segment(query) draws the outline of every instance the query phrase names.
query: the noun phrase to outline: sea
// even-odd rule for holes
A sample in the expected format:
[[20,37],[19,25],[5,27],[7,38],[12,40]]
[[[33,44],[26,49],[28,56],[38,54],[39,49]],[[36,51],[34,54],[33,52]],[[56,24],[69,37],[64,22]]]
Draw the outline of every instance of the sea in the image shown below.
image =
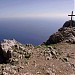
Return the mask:
[[46,41],[50,36],[52,34],[57,31],[60,27],[62,27],[65,22],[65,21],[69,20],[66,18],[0,18],[0,41],[2,41],[4,39],[14,39],[18,41],[19,42],[23,43],[24,44],[28,44],[39,45]]

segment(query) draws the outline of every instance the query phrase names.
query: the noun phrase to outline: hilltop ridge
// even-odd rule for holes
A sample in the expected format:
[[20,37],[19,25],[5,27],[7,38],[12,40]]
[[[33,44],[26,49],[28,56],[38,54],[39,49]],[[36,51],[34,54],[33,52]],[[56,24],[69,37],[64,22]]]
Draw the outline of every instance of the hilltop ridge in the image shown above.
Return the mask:
[[66,21],[63,26],[59,29],[58,30],[58,31],[51,35],[47,41],[44,43],[48,45],[51,44],[55,44],[61,42],[74,43],[75,43],[75,21],[72,21],[73,24],[70,26],[71,20],[67,21]]

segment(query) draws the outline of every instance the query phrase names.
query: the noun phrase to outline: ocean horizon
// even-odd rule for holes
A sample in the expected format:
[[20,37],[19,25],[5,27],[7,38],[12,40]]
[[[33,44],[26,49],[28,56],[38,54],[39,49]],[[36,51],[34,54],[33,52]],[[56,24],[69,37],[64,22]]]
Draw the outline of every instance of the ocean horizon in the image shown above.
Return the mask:
[[65,22],[65,21],[69,20],[66,18],[12,18],[14,19],[10,18],[4,18],[6,19],[2,18],[0,20],[0,41],[4,39],[13,39],[13,38],[18,41],[24,44],[28,44],[39,45],[44,42],[48,39],[50,35],[57,31],[60,27],[62,27]]

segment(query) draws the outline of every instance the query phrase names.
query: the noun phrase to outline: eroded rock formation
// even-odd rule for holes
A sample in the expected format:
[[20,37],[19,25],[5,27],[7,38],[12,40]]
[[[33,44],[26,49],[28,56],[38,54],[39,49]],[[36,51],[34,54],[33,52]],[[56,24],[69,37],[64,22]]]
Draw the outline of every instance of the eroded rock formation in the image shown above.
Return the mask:
[[51,44],[55,44],[61,42],[74,43],[75,43],[75,21],[71,22],[73,23],[71,27],[70,24],[71,21],[66,21],[68,22],[65,22],[62,28],[58,29],[58,32],[55,33],[50,36],[48,40],[47,40],[45,44],[48,44],[46,45]]

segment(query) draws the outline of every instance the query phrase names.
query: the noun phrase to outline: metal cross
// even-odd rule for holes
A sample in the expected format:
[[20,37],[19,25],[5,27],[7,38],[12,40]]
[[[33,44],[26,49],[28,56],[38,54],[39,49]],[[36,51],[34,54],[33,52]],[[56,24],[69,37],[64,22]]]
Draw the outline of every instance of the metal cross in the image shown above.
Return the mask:
[[71,22],[74,15],[75,16],[74,14],[73,16],[73,10],[71,15],[67,15],[70,16],[71,16]]
[[74,14],[73,16],[73,12],[73,10],[71,14],[72,15],[67,15],[72,17],[71,18],[70,26],[72,26],[73,23],[72,22],[73,20],[72,19],[73,17],[74,15],[75,16]]

